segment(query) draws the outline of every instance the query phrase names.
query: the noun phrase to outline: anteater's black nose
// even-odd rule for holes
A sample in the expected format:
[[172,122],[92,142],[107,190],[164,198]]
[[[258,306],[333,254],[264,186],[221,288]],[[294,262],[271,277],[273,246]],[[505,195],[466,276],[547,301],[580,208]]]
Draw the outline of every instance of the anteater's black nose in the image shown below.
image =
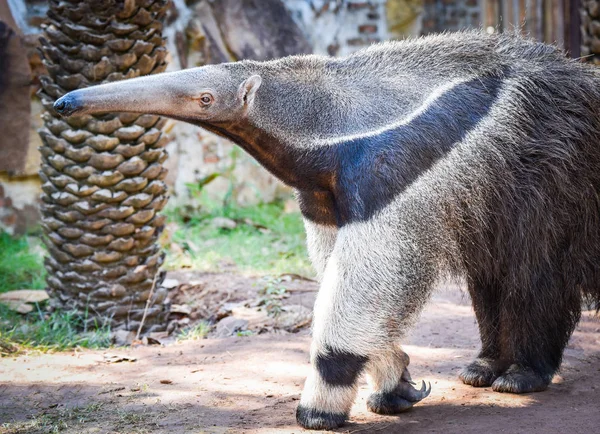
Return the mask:
[[61,112],[65,109],[66,105],[66,102],[63,100],[59,100],[54,103],[54,109],[59,112]]
[[64,116],[68,116],[72,114],[82,107],[77,96],[75,92],[71,92],[58,99],[53,105],[54,110],[58,113]]

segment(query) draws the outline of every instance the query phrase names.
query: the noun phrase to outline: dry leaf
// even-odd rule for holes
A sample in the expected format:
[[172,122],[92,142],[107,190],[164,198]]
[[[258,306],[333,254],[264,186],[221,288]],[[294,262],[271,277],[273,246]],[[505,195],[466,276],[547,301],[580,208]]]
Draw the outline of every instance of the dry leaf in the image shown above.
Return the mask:
[[119,355],[104,354],[104,358],[105,362],[110,363],[130,362],[134,362],[138,360],[134,357]]

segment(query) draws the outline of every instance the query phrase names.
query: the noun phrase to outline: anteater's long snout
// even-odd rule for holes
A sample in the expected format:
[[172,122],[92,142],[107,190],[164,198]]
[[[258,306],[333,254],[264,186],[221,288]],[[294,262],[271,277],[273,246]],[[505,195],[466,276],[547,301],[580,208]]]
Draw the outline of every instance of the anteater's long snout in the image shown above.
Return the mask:
[[81,89],[70,92],[58,99],[53,106],[55,111],[64,116],[79,114],[89,114],[115,112],[129,112],[159,114],[169,116],[177,107],[181,97],[190,91],[184,85],[190,83],[193,71],[188,70],[171,73],[166,73],[114,82]]

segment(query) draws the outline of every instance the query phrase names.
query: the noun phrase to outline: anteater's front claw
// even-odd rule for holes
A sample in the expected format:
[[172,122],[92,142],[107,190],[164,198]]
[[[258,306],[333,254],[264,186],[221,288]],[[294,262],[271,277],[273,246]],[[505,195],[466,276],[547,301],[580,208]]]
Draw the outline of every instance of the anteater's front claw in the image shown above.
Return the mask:
[[423,380],[421,389],[414,388],[412,380],[405,380],[403,379],[394,391],[388,392],[379,391],[372,393],[367,402],[367,406],[369,410],[375,413],[388,415],[403,412],[411,408],[417,403],[429,396],[431,389],[431,383],[426,384]]

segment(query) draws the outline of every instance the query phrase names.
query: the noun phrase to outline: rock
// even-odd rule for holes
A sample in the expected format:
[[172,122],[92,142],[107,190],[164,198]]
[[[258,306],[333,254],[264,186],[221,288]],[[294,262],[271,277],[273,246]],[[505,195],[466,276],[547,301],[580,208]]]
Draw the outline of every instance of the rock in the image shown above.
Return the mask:
[[248,325],[248,321],[234,317],[230,316],[222,319],[217,323],[216,328],[216,337],[226,337],[235,335],[237,332],[241,331],[246,330]]
[[237,224],[236,222],[231,219],[224,217],[216,217],[211,220],[212,225],[218,228],[231,230],[236,228]]
[[281,314],[277,318],[277,327],[285,329],[295,329],[309,324],[312,317],[312,310],[302,305],[288,305],[283,307]]
[[0,295],[0,300],[11,301],[29,302],[31,303],[40,302],[48,300],[49,296],[45,290],[33,290],[23,289],[21,290],[15,290],[6,292]]
[[162,282],[162,286],[167,289],[172,289],[179,286],[180,284],[180,282],[176,279],[167,278]]
[[188,305],[182,305],[172,304],[170,308],[170,313],[175,313],[185,315],[190,315],[192,311],[191,307]]
[[136,332],[132,331],[122,330],[116,330],[111,333],[111,340],[114,345],[120,346],[124,346],[131,345],[135,337]]

